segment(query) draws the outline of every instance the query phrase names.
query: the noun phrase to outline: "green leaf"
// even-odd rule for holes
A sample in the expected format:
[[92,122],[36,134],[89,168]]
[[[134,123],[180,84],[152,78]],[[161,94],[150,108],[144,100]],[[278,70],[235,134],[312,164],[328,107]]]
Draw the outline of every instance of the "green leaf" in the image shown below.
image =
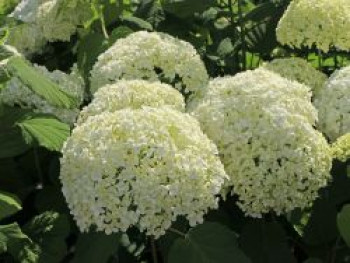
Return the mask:
[[17,223],[15,223],[8,225],[0,225],[0,253],[7,252],[15,258],[17,262],[35,263],[38,262],[38,257],[37,251],[38,247],[32,242],[28,236],[23,233]]
[[70,129],[69,125],[61,122],[55,118],[47,115],[41,114],[28,114],[26,117],[16,122],[16,123],[21,129],[24,135],[32,140],[36,141],[39,145],[53,151],[60,151],[63,144],[69,135],[70,133]]
[[248,257],[249,256],[254,263],[279,262],[288,263],[292,263],[296,262],[292,255],[287,243],[287,238],[282,227],[278,223],[270,222],[266,222],[263,220],[254,220],[246,225],[242,231],[240,238],[242,248]]
[[276,25],[274,22],[268,21],[269,22],[264,22],[260,23],[249,29],[247,31],[245,38],[246,43],[248,48],[251,52],[255,52],[261,54],[268,54],[277,46],[277,42],[275,32]]
[[67,137],[70,135],[70,129],[69,125],[61,122],[54,117],[46,114],[40,114],[18,108],[14,108],[0,105],[0,158],[5,158],[12,157],[25,152],[31,146],[34,144],[38,144],[50,150],[59,151]]
[[350,247],[350,204],[346,204],[338,214],[337,217],[337,223],[338,229],[342,237],[348,246]]
[[133,30],[126,26],[120,26],[116,28],[111,32],[109,40],[110,44],[112,45],[116,40],[127,37],[130,34],[134,32]]
[[216,1],[212,0],[200,0],[202,1],[194,0],[161,0],[161,4],[162,4],[164,10],[172,14],[181,18],[187,18],[192,16],[196,13],[201,13],[204,11],[208,8],[214,5]]
[[39,260],[38,262],[47,263],[51,263],[60,262],[64,258],[67,253],[67,248],[65,240],[69,234],[70,228],[69,220],[65,215],[61,215],[55,212],[48,211],[35,217],[27,224],[23,228],[23,232],[27,234],[37,245]]
[[132,29],[137,30],[146,30],[151,31],[153,30],[153,26],[148,22],[140,18],[132,16],[126,16],[128,17],[123,17],[122,20],[123,24],[124,24]]
[[58,85],[52,81],[41,74],[21,57],[13,57],[9,59],[6,65],[8,70],[11,75],[17,77],[27,86],[34,92],[45,99],[52,104],[62,108],[72,108],[76,106],[76,102],[74,98],[67,93],[60,89]]
[[81,39],[78,46],[77,59],[77,64],[80,71],[86,81],[89,79],[89,73],[96,61],[98,56],[106,50],[109,46],[108,42],[102,34],[92,32]]
[[0,220],[12,215],[16,213],[22,209],[21,203],[19,199],[17,197],[12,194],[0,191]]
[[257,6],[250,11],[245,14],[244,19],[246,22],[250,20],[252,21],[259,22],[263,21],[264,19],[272,17],[276,15],[277,9],[275,4],[270,2],[266,2],[268,3],[264,3]]
[[337,211],[335,205],[325,198],[323,198],[315,201],[312,209],[311,216],[308,223],[304,229],[304,234],[303,239],[307,244],[315,246],[325,244],[334,240],[337,238],[338,234],[336,223]]
[[84,233],[79,235],[76,247],[75,256],[72,261],[72,263],[103,263],[107,262],[110,257],[117,252],[119,247],[120,241],[120,235],[118,234],[107,235],[103,233],[97,232],[93,232],[89,233]]
[[222,225],[215,223],[205,223],[189,231],[185,238],[178,238],[174,243],[169,253],[168,262],[171,263],[227,263],[236,262],[245,263],[251,262],[238,247],[236,236],[230,229]]

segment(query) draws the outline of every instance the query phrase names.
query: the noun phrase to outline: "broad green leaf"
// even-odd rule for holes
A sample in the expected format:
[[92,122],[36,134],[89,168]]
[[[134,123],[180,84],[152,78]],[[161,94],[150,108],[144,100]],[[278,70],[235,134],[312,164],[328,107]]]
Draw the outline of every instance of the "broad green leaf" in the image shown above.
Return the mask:
[[74,98],[67,93],[60,89],[58,85],[52,81],[41,74],[21,57],[13,57],[8,60],[6,65],[8,70],[11,75],[17,77],[34,92],[45,99],[52,104],[62,108],[72,108],[76,106],[76,102]]
[[30,239],[28,236],[23,233],[17,223],[15,223],[8,225],[0,225],[0,253],[7,252],[18,262],[34,263],[38,262],[38,256],[37,252],[38,248]]
[[335,205],[325,198],[315,200],[315,202],[312,209],[311,216],[308,223],[304,229],[304,234],[303,238],[306,243],[313,246],[325,244],[334,240],[337,238],[338,234],[336,222],[337,212]]
[[275,33],[276,23],[272,21],[267,21],[269,22],[264,22],[260,23],[249,29],[247,29],[247,32],[245,38],[246,44],[248,48],[251,52],[255,52],[261,54],[268,54],[277,46],[277,42]]
[[276,15],[277,8],[275,4],[270,2],[269,2],[258,5],[249,12],[246,13],[244,17],[244,20],[247,21],[252,20],[250,21],[260,22],[266,19],[267,18],[274,17],[272,16]]
[[41,146],[54,151],[60,151],[61,148],[64,142],[70,134],[70,129],[69,125],[61,122],[55,118],[47,115],[32,114],[22,119],[15,123],[21,128],[21,129],[25,136],[37,142]]
[[337,223],[338,229],[342,237],[348,246],[350,247],[350,205],[348,204],[346,204],[338,214],[337,217]]
[[78,46],[77,60],[77,64],[80,71],[86,81],[88,81],[89,77],[89,73],[96,61],[98,56],[106,50],[109,46],[108,42],[102,34],[92,32],[81,39]]
[[0,105],[0,158],[6,158],[15,156],[24,152],[29,149],[30,146],[34,144],[38,144],[51,150],[58,151],[60,150],[64,142],[70,133],[70,126],[61,122],[54,117],[46,114],[40,114],[18,108],[14,108]]
[[181,18],[187,18],[193,16],[193,14],[197,13],[201,13],[207,9],[208,8],[214,5],[216,1],[212,0],[200,0],[202,1],[194,0],[161,0],[162,5],[164,10],[172,14]]
[[120,235],[118,234],[107,235],[103,233],[99,232],[90,232],[92,233],[81,234],[79,235],[76,247],[75,257],[73,259],[72,263],[103,263],[107,262],[110,257],[118,251],[120,242]]
[[240,237],[240,241],[243,251],[251,258],[252,262],[257,263],[275,262],[292,263],[296,262],[288,246],[287,237],[284,232],[282,228],[278,223],[270,222],[266,222],[263,220],[256,220],[247,224],[243,229]]
[[126,26],[120,26],[116,28],[111,32],[110,36],[109,41],[111,45],[117,40],[121,38],[125,38],[126,37],[130,34],[133,33],[133,30]]
[[15,196],[12,194],[0,191],[0,220],[12,215],[16,213],[22,209],[20,200]]
[[48,211],[35,217],[27,224],[23,228],[23,232],[29,236],[33,242],[37,245],[39,258],[38,262],[47,263],[56,263],[60,262],[64,258],[67,253],[67,248],[65,240],[69,234],[70,228],[69,220],[65,215],[61,215],[55,212]]
[[148,22],[140,18],[132,16],[126,16],[128,17],[123,17],[122,20],[123,24],[124,24],[132,29],[137,30],[146,30],[151,31],[153,30],[153,26]]
[[185,238],[178,238],[174,243],[169,253],[168,260],[169,263],[230,263],[232,262],[249,263],[250,261],[238,247],[236,236],[230,229],[222,225],[215,223],[206,223],[196,227],[188,232]]

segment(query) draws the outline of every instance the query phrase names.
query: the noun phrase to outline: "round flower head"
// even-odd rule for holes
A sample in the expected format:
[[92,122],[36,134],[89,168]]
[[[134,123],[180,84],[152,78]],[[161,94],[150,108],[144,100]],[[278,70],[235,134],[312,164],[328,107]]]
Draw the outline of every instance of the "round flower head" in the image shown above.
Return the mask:
[[[62,121],[70,124],[74,123],[79,113],[79,109],[69,109],[59,108],[53,105],[52,105],[43,98],[34,92],[16,77],[14,77],[7,82],[5,87],[0,90],[0,102],[10,106],[19,106],[25,109],[31,109],[35,112],[42,113],[53,114]],[[84,83],[82,77],[77,73],[77,69],[73,69],[72,73],[69,75],[57,70],[51,72],[42,66],[34,65],[35,68],[42,74],[46,76],[54,82],[59,85],[60,88],[75,98],[77,102],[82,103],[84,94]]]
[[146,79],[152,81],[159,81],[171,84],[185,95],[189,96],[194,93],[198,92],[205,87],[208,81],[208,76],[204,64],[201,60],[194,47],[190,44],[163,33],[152,33],[141,31],[132,34],[125,38],[117,40],[114,45],[98,57],[97,63],[95,64],[91,73],[91,88],[93,93],[99,88],[107,84],[112,84],[121,79]]
[[218,78],[210,82],[209,87],[205,92],[204,98],[193,100],[188,107],[190,111],[203,101],[210,101],[221,100],[225,98],[248,96],[253,100],[268,104],[275,103],[273,102],[283,103],[284,107],[291,112],[302,115],[310,124],[315,125],[317,118],[317,112],[311,102],[311,93],[309,87],[295,81],[291,81],[263,68],[260,68],[253,71],[246,71],[243,73],[236,74],[235,77],[226,77]]
[[301,83],[306,85],[311,88],[314,94],[315,94],[321,89],[327,80],[327,76],[323,73],[319,71],[314,68],[305,60],[297,57],[292,57],[294,58],[289,58],[275,59],[272,61],[263,65],[263,69],[264,68],[280,75],[281,76],[290,80],[297,81]]
[[334,46],[342,50],[350,50],[350,1],[346,0],[293,0],[280,20],[276,30],[277,38],[280,43],[299,48],[303,46],[311,47],[315,44],[318,49],[328,53],[329,47]]
[[[17,47],[22,52],[29,54],[37,51],[44,46],[46,42],[61,41],[69,41],[71,35],[75,33],[78,26],[82,25],[91,15],[90,4],[85,0],[22,0],[12,13],[11,16],[26,24],[19,25],[17,29],[15,26],[13,33],[10,33],[9,43]],[[31,39],[28,43],[20,38],[23,32],[25,39]]]
[[100,231],[104,231],[108,234],[115,232],[124,231],[135,225],[141,232],[158,237],[166,231],[179,215],[186,217],[192,226],[203,221],[203,215],[211,208],[216,208],[218,204],[217,196],[227,176],[217,154],[217,148],[202,132],[197,121],[187,114],[179,112],[168,107],[158,108],[145,107],[137,110],[129,108],[112,113],[106,112],[89,118],[81,125],[75,128],[63,147],[61,163],[61,181],[63,185],[63,191],[69,207],[81,231],[88,231],[90,226],[94,226]]
[[332,150],[333,158],[337,159],[343,162],[346,162],[349,158],[350,160],[350,133],[348,133],[338,138],[332,145]]
[[[311,123],[306,121],[305,116],[286,104],[282,96],[267,95],[265,91],[259,92],[259,82],[249,76],[257,71],[240,74],[230,78],[220,78],[212,81],[209,86],[209,90],[224,89],[228,92],[231,88],[232,93],[226,92],[212,100],[208,95],[197,107],[192,114],[200,121],[202,129],[218,147],[221,159],[230,178],[229,186],[233,185],[233,192],[238,195],[239,200],[238,204],[247,215],[257,217],[273,211],[278,214],[286,213],[298,207],[305,208],[317,197],[318,190],[327,184],[331,162],[331,156],[328,144],[322,135],[314,129]],[[256,92],[241,93],[239,83],[245,80],[245,88]],[[309,107],[310,102],[304,100],[305,108]],[[293,100],[293,94],[283,96]],[[272,85],[271,94],[276,93]],[[271,81],[268,77],[265,81]]]
[[350,132],[350,66],[341,69],[335,72],[330,78],[323,89],[319,93],[315,98],[315,102],[314,103],[319,113],[319,129],[332,141],[336,140],[339,137],[349,132]]
[[114,84],[107,85],[99,89],[94,95],[94,97],[91,103],[81,111],[78,121],[78,125],[86,120],[88,117],[100,114],[103,112],[114,112],[126,108],[140,109],[144,106],[154,107],[157,108],[163,106],[168,106],[180,111],[185,112],[185,105],[184,100],[181,94],[170,86],[169,85],[157,82],[150,82],[143,80],[122,80]]

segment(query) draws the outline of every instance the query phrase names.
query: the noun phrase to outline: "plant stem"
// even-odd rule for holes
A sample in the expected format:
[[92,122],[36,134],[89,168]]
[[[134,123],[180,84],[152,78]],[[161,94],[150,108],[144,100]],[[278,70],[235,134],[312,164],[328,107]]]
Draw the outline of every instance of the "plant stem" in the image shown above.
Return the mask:
[[37,170],[37,174],[39,178],[40,183],[43,184],[43,174],[40,166],[40,162],[37,150],[37,147],[34,147],[33,150],[34,157],[36,170]]
[[318,51],[318,69],[321,70],[322,66],[322,55],[320,51]]
[[240,35],[242,48],[242,69],[245,70],[246,70],[246,51],[245,34],[245,25],[243,19],[242,1],[243,0],[238,0],[238,15],[240,31]]
[[179,235],[184,238],[186,238],[186,234],[178,230],[173,228],[169,228],[169,231]]
[[103,34],[106,39],[109,39],[109,37],[106,27],[105,18],[104,20],[103,8],[104,8],[101,4],[99,8],[101,27]]
[[152,253],[153,263],[158,263],[157,250],[154,237],[151,237],[150,244],[151,242]]

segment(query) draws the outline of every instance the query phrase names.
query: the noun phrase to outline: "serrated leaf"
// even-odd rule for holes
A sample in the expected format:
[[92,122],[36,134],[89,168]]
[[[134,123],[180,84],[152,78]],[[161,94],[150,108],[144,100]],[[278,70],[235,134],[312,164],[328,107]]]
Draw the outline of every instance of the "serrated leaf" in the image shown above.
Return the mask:
[[15,76],[21,80],[24,84],[34,92],[48,101],[49,103],[62,108],[72,108],[76,106],[76,101],[72,96],[60,89],[58,85],[43,75],[41,74],[21,57],[13,57],[8,60],[6,66],[11,76]]
[[240,243],[244,252],[251,258],[252,262],[256,263],[275,262],[292,263],[296,262],[292,255],[287,243],[287,238],[282,228],[278,223],[270,222],[266,222],[262,220],[258,220],[250,222],[246,225],[242,231],[240,238]]
[[230,229],[222,225],[215,223],[204,223],[206,224],[200,225],[189,231],[185,238],[180,238],[175,241],[169,253],[168,260],[169,263],[227,263],[236,262],[245,263],[251,262],[238,247],[236,236]]
[[22,209],[21,203],[20,201],[15,195],[8,193],[0,191],[0,220],[12,215],[16,213]]
[[72,263],[103,263],[108,262],[108,260],[112,255],[118,251],[120,240],[120,235],[118,234],[107,235],[103,233],[97,232],[93,232],[89,233],[84,233],[79,235],[76,247],[75,257],[73,258]]
[[348,204],[346,204],[338,214],[337,217],[337,223],[338,229],[342,237],[348,246],[350,247],[350,205]]
[[70,129],[69,125],[61,122],[55,118],[47,115],[39,114],[31,114],[16,122],[16,125],[20,127],[24,135],[34,140],[41,146],[54,151],[60,151],[63,144],[69,135],[70,133]]
[[0,225],[0,252],[8,252],[18,262],[34,263],[38,262],[37,246],[32,242],[28,236],[23,233],[17,223],[6,225]]

